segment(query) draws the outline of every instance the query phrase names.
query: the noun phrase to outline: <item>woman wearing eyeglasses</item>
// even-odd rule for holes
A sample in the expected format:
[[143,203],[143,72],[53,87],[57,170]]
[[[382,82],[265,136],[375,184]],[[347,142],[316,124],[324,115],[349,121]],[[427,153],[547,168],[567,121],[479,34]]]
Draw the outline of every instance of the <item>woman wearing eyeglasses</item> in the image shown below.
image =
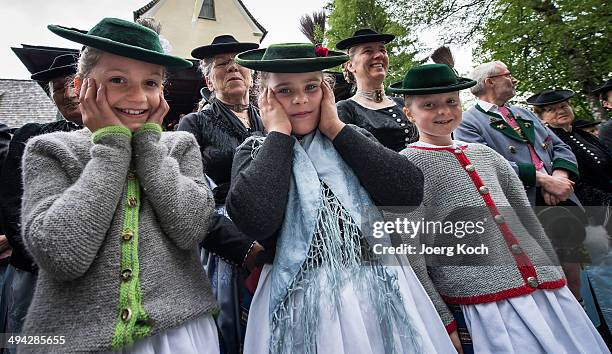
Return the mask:
[[574,96],[574,92],[570,90],[545,90],[528,98],[527,103],[533,106],[533,110],[546,125],[564,142],[571,148],[577,160],[580,174],[580,178],[575,187],[575,192],[583,205],[590,206],[612,205],[612,152],[595,137],[589,133],[575,127],[574,122],[574,112],[569,102],[570,98]]

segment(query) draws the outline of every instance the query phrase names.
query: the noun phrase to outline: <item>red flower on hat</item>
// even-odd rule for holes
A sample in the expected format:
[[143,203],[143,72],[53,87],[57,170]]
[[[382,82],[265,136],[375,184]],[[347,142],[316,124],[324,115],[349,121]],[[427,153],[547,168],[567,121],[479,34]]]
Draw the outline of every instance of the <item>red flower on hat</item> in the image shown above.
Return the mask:
[[329,49],[325,47],[322,46],[322,44],[317,44],[315,47],[315,52],[316,56],[321,57],[327,57],[329,52]]

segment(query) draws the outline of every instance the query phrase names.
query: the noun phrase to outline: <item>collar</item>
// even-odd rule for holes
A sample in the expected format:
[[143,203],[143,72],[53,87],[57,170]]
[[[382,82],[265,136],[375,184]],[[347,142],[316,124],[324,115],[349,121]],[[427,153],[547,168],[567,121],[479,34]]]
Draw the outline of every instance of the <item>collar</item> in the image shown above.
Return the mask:
[[408,145],[408,148],[413,148],[423,150],[447,151],[452,152],[456,154],[468,148],[468,144],[462,141],[453,140],[453,144],[446,146],[441,146],[418,141]]
[[477,105],[481,107],[485,112],[492,112],[496,113],[499,112],[499,107],[496,105],[492,103],[479,99],[477,99]]
[[453,141],[452,145],[448,145],[442,146],[428,143],[420,141],[416,141],[416,142],[410,144],[409,146],[419,147],[436,148],[455,148],[460,147],[467,146],[467,143],[462,141],[457,140],[453,140]]

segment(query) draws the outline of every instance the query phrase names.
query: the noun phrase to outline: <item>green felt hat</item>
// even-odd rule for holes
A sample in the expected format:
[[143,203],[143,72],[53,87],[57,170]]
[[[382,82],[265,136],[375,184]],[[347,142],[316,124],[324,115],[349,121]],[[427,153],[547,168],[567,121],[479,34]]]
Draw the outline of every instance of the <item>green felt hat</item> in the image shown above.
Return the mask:
[[450,92],[462,90],[476,85],[476,81],[466,78],[458,77],[452,69],[447,64],[427,64],[411,68],[406,74],[403,81],[390,85],[389,90],[394,93],[408,95],[423,95]]
[[60,36],[69,40],[94,48],[117,55],[164,66],[171,68],[188,68],[193,65],[190,61],[177,57],[165,54],[160,43],[159,37],[155,31],[136,23],[115,18],[104,18],[85,34],[76,29],[55,25],[49,25],[48,29]]
[[240,65],[250,69],[267,72],[282,73],[298,73],[319,71],[339,65],[345,62],[350,58],[342,52],[331,51],[321,47],[316,47],[310,43],[284,43],[271,45],[267,48],[257,49],[248,51],[238,54],[235,58],[235,62]]

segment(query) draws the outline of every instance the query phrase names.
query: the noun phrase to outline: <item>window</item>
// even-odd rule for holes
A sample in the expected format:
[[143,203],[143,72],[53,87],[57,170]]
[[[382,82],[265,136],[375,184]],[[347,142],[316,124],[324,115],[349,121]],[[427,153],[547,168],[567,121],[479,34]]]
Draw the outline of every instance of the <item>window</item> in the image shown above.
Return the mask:
[[203,3],[200,11],[199,18],[210,19],[214,20],[215,18],[214,0],[203,0]]

